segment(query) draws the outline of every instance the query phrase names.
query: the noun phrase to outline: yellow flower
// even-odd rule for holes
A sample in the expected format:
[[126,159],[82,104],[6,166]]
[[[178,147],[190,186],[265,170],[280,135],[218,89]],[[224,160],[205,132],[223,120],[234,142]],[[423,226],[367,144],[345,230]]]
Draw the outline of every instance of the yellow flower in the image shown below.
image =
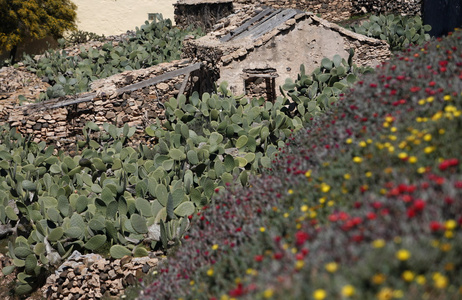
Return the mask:
[[434,273],[432,279],[433,277],[435,287],[440,288],[438,289],[443,289],[447,287],[449,282],[447,277],[439,273]]
[[306,205],[302,205],[300,209],[303,213],[304,212],[308,211],[309,207]]
[[212,246],[212,250],[217,250],[219,247],[219,245],[215,244]]
[[428,142],[429,141],[431,141],[432,137],[432,135],[428,133],[424,135],[423,139]]
[[417,157],[413,156],[410,156],[408,160],[410,164],[411,163],[413,164],[416,163],[418,161]]
[[454,237],[454,235],[453,231],[449,230],[446,230],[444,236],[448,239],[450,239]]
[[348,173],[346,173],[345,175],[344,173],[344,178],[345,180],[349,180],[351,177],[352,176]]
[[440,248],[441,251],[446,252],[450,251],[452,247],[451,248],[451,244],[445,243],[441,245]]
[[230,300],[229,296],[225,294],[221,296],[220,299],[221,300]]
[[387,116],[386,118],[385,116],[385,121],[389,123],[392,123],[394,121],[393,117],[389,116]]
[[434,101],[434,97],[431,96],[427,98],[427,102],[430,103]]
[[192,281],[191,279],[190,284],[192,287],[195,283],[195,281],[193,280]]
[[382,248],[384,247],[386,243],[385,240],[381,239],[376,239],[378,240],[374,240],[372,243],[372,246],[375,248]]
[[404,296],[403,291],[399,290],[394,290],[393,293],[393,298],[402,298]]
[[365,173],[365,176],[368,177],[372,177],[372,172],[369,171]]
[[415,276],[413,272],[408,270],[407,270],[403,272],[402,277],[405,281],[410,282],[414,279]]
[[395,127],[393,127],[389,130],[392,132],[396,132],[397,130],[397,128]]
[[346,141],[347,144],[351,144],[353,142],[351,138],[348,138]]
[[263,297],[267,299],[273,297],[274,292],[273,289],[266,289],[263,293]]
[[287,212],[283,214],[284,219],[285,218],[288,218],[289,216],[289,212],[288,214]]
[[450,101],[451,100],[451,96],[449,95],[445,95],[443,99],[446,101]]
[[424,150],[425,153],[428,154],[434,151],[435,149],[435,147],[431,146],[427,146],[429,147],[425,147]]
[[322,192],[326,193],[330,191],[331,187],[327,184],[323,183],[322,182],[321,187]]
[[386,276],[384,274],[378,273],[380,274],[375,274],[372,278],[372,283],[377,284],[375,285],[379,285],[386,281]]
[[325,268],[328,272],[333,273],[337,271],[338,269],[338,264],[335,262],[330,262],[325,265]]
[[365,141],[361,141],[359,144],[360,147],[366,147],[367,145]]
[[408,157],[408,154],[405,152],[400,152],[398,155],[398,156],[400,159],[404,159]]
[[207,270],[207,275],[211,277],[212,276],[214,275],[214,271],[213,268],[211,268]]
[[421,275],[417,275],[419,276],[416,276],[415,281],[418,283],[416,284],[423,285],[426,283],[426,279],[425,276]]
[[353,160],[353,162],[357,163],[361,163],[362,162],[362,158],[360,157],[354,157]]
[[417,170],[418,173],[421,174],[425,173],[426,172],[426,168],[424,167],[419,167]]
[[309,178],[310,176],[311,178],[312,170],[309,170],[305,172],[305,177]]
[[424,99],[420,99],[418,102],[419,105],[424,105],[426,102],[426,100]]
[[445,225],[446,229],[450,230],[454,230],[457,226],[457,222],[456,221],[451,219],[452,220],[447,220],[445,223]]
[[302,269],[304,266],[304,261],[302,260],[297,260],[295,264],[295,269],[298,270]]
[[259,272],[251,268],[249,268],[246,270],[246,274],[249,275],[256,276],[258,273]]
[[288,194],[293,194],[294,193],[292,189],[289,189],[288,192]]
[[411,253],[408,250],[404,249],[400,249],[400,250],[396,252],[396,258],[402,261],[406,261],[407,260],[411,257]]
[[322,300],[326,298],[327,294],[325,290],[321,289],[318,289],[313,292],[313,298],[316,300]]
[[260,232],[265,232],[266,231],[265,227],[260,227]]
[[342,295],[346,297],[350,297],[354,295],[355,294],[355,290],[353,286],[351,285],[345,285],[342,289],[341,294],[342,292]]
[[443,135],[445,133],[445,129],[439,129],[438,133],[441,135]]
[[393,298],[393,291],[392,289],[387,287],[388,288],[382,288],[377,295],[377,298],[380,300],[388,300]]
[[394,146],[389,146],[388,149],[389,153],[393,153],[395,149]]

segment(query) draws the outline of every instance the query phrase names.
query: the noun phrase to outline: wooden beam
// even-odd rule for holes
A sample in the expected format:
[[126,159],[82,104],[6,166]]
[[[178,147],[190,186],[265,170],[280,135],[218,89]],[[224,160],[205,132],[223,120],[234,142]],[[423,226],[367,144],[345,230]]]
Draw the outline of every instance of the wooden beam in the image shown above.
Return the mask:
[[226,42],[230,40],[245,31],[254,23],[261,20],[263,18],[267,15],[272,12],[274,13],[274,9],[272,8],[266,8],[258,14],[252,18],[248,20],[243,24],[220,39],[221,42]]
[[[192,72],[200,69],[203,63],[196,63],[186,67],[162,74],[158,76],[130,85],[121,88],[116,90],[116,93],[119,95],[123,93],[137,90],[146,87],[160,83],[185,74],[188,76]],[[58,99],[52,99],[38,103],[24,106],[23,110],[34,109],[42,110],[59,108],[72,105],[93,101],[97,94],[95,93],[91,93],[74,99],[65,100],[57,102]]]

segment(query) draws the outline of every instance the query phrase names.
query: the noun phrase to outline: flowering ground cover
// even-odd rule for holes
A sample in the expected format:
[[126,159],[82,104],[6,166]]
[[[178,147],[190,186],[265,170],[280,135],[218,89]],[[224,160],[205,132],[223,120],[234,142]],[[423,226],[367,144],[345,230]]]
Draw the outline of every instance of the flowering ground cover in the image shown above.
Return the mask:
[[462,132],[462,48],[461,44],[462,32],[457,31],[447,38],[431,41],[423,46],[410,48],[383,65],[362,80],[329,111],[313,120],[303,131],[293,136],[265,174],[253,178],[249,189],[229,186],[225,192],[218,190],[212,204],[191,217],[192,228],[184,238],[180,247],[152,282],[144,284],[140,299],[392,299],[460,299],[462,295],[462,182],[461,166]]

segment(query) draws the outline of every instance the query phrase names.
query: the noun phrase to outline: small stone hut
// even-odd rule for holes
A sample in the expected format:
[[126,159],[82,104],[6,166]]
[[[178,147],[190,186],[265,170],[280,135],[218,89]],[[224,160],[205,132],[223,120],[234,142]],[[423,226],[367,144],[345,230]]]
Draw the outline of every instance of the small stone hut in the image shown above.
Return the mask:
[[223,19],[216,25],[218,29],[199,39],[187,41],[184,48],[185,55],[207,62],[209,68],[215,68],[220,77],[218,82],[227,81],[232,92],[236,94],[246,94],[252,96],[261,96],[271,99],[279,94],[279,86],[283,85],[286,78],[296,78],[303,63],[307,72],[313,71],[321,62],[324,57],[332,58],[336,53],[347,60],[349,49],[353,48],[355,52],[353,62],[358,65],[367,65],[374,66],[389,58],[391,54],[385,41],[370,38],[350,31],[344,28],[320,18],[311,13],[293,9],[283,9],[247,7]]

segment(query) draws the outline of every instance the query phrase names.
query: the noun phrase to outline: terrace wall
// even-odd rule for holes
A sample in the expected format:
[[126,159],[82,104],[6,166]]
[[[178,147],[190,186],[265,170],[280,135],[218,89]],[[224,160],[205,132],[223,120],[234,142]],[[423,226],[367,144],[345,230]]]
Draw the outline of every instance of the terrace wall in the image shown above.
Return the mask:
[[270,6],[276,8],[295,8],[310,11],[321,15],[322,18],[331,21],[338,21],[347,19],[354,15],[364,13],[371,13],[375,14],[386,13],[390,13],[410,15],[415,15],[420,14],[421,4],[422,0],[396,0],[392,1],[384,0],[256,0],[237,0],[234,2],[241,4],[252,4]]

